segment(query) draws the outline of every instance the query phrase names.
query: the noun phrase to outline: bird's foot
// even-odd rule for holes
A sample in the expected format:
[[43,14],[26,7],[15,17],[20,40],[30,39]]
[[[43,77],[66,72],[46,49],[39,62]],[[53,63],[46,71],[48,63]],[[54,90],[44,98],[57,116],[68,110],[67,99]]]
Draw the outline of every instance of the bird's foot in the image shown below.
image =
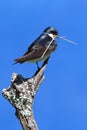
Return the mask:
[[40,68],[37,61],[36,63],[37,67],[38,71],[39,71],[41,67]]

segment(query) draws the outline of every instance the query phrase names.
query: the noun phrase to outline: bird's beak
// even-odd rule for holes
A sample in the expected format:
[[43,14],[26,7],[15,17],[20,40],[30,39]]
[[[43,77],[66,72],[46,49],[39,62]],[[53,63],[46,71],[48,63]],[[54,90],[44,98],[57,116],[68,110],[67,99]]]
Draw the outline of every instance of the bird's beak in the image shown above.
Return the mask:
[[77,43],[73,41],[66,38],[59,35],[57,35],[57,38],[59,38],[68,42],[74,45],[77,45]]

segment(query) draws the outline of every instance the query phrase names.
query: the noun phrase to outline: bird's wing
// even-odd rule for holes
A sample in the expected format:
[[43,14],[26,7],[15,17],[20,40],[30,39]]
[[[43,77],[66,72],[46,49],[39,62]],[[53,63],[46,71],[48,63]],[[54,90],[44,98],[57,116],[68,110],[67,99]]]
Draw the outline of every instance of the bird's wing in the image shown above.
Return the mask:
[[27,56],[28,55],[30,60],[41,57],[45,49],[45,47],[43,47],[43,46],[39,44],[40,45],[35,45],[30,49],[32,50],[28,50],[24,55],[25,56],[26,55]]
[[27,51],[26,51],[22,57],[15,59],[16,64],[17,63],[19,63],[17,62],[22,63],[26,61],[33,61],[34,59],[34,62],[37,58],[41,59],[40,58],[43,54],[46,49],[47,45],[48,47],[49,42],[46,42],[50,40],[48,36],[44,36],[41,34],[29,47]]
[[30,51],[28,48],[28,51],[21,57],[14,60],[17,62],[22,63],[26,61],[33,61],[35,59],[40,58],[43,54],[45,50],[45,46],[44,48],[42,45],[33,45],[35,46],[31,47]]

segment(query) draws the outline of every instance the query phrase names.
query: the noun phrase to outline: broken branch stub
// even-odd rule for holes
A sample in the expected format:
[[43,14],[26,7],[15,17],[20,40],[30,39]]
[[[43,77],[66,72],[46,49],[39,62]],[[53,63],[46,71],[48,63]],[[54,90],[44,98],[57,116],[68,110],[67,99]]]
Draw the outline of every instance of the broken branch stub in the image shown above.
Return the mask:
[[38,130],[38,128],[33,115],[33,111],[32,108],[34,100],[34,97],[40,85],[44,79],[44,78],[43,74],[46,67],[46,64],[42,66],[39,71],[38,70],[32,78],[22,78],[24,77],[20,75],[15,73],[12,74],[11,85],[11,86],[6,89],[5,90],[4,88],[2,93],[5,98],[16,108],[16,115],[19,119],[23,128],[23,130]]

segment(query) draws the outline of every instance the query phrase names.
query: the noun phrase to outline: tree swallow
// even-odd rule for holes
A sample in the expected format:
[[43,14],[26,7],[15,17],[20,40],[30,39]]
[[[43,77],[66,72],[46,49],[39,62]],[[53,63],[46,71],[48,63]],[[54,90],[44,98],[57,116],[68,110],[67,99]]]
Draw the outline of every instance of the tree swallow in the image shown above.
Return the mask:
[[58,36],[58,31],[53,27],[50,27],[46,28],[38,38],[30,45],[28,49],[23,56],[18,58],[14,60],[16,62],[14,63],[19,63],[21,64],[25,62],[32,62],[36,63],[38,68],[39,68],[38,63],[40,61],[44,61],[44,62],[49,59],[50,56],[53,51],[55,51],[55,50],[57,46],[57,41],[56,43],[55,38],[59,37]]

